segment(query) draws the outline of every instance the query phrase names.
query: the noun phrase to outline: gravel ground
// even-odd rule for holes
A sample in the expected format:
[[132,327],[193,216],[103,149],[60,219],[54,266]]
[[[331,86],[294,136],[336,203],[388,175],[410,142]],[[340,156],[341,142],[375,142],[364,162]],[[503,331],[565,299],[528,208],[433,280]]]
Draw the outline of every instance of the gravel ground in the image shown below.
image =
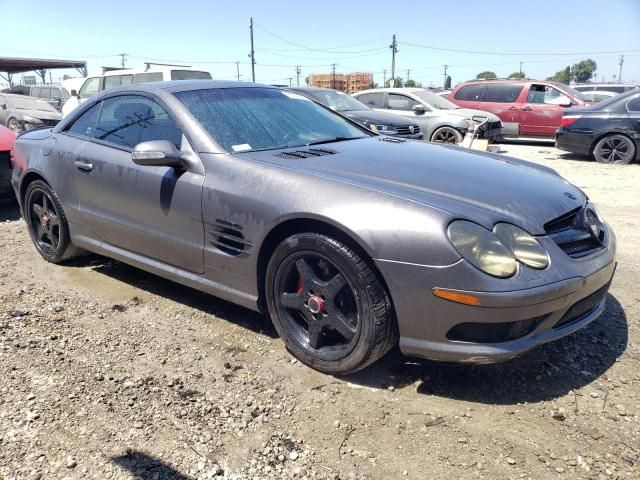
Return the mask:
[[0,210],[0,414],[0,477],[11,479],[66,478],[206,479],[210,478],[429,479],[546,479],[550,478],[611,479],[640,478],[640,347],[639,318],[640,240],[640,166],[606,166],[563,154],[544,142],[501,145],[505,153],[551,166],[587,192],[616,231],[619,243],[618,269],[603,316],[584,330],[503,365],[461,366],[411,361],[395,351],[369,369],[345,378],[326,377],[298,363],[286,351],[265,317],[107,259],[92,256],[64,267],[47,264],[37,255],[15,209]]

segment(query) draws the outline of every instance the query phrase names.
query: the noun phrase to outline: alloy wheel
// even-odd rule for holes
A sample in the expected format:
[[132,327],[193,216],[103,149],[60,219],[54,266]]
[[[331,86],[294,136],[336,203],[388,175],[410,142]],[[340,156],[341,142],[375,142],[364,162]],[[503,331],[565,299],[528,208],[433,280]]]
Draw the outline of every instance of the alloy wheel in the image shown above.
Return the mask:
[[287,323],[287,327],[300,343],[328,358],[340,358],[349,353],[358,339],[359,323],[358,309],[353,290],[347,281],[345,276],[329,259],[318,253],[298,253],[282,263],[276,284],[276,307],[282,320]]
[[9,129],[16,133],[20,133],[22,132],[22,128],[20,124],[15,118],[11,118],[8,123],[7,126]]
[[625,164],[630,162],[634,153],[634,147],[629,139],[620,135],[614,135],[605,138],[598,143],[596,150],[596,159],[602,163],[621,163]]
[[50,255],[57,250],[60,242],[60,227],[59,214],[51,198],[48,193],[41,189],[36,189],[29,195],[28,210],[28,215],[29,225],[33,233],[38,248]]
[[436,143],[457,144],[460,139],[460,134],[452,128],[445,127],[440,129],[433,135],[432,142]]

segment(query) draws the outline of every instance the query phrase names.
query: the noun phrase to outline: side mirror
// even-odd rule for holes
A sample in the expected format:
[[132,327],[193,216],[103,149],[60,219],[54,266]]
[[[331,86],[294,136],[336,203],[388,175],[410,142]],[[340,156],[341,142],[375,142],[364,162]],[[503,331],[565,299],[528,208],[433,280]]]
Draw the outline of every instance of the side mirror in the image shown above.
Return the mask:
[[571,102],[569,98],[565,95],[561,95],[545,103],[562,107],[567,107],[571,106]]
[[426,112],[426,108],[422,105],[420,104],[416,104],[418,105],[413,106],[413,111],[417,113],[424,113]]
[[78,97],[79,95],[77,90],[73,89],[72,89],[70,93],[71,96]]
[[175,169],[184,169],[184,164],[181,153],[177,150],[174,144],[166,140],[154,140],[137,144],[131,154],[132,161],[137,165],[148,166],[160,166],[171,167]]
[[5,104],[3,104],[1,108],[3,109],[1,110],[5,110],[7,109],[7,105]]

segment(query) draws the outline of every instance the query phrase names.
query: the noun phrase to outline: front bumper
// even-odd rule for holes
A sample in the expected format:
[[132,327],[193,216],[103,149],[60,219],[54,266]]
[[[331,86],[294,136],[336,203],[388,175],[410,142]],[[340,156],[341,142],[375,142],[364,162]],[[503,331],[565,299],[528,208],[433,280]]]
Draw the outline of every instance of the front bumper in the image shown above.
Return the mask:
[[[432,267],[377,260],[377,264],[388,284],[395,307],[400,329],[400,349],[404,354],[440,361],[478,363],[493,363],[510,359],[526,352],[539,345],[558,339],[586,326],[603,312],[606,295],[615,270],[615,236],[609,230],[609,241],[606,248],[592,255],[575,260],[560,252],[553,252],[552,259],[559,253],[566,257],[566,263],[562,257],[552,267],[556,274],[555,281],[544,283],[544,271],[529,271],[526,278],[513,279],[519,286],[530,284],[531,288],[517,288],[507,291],[468,288],[474,283],[474,268],[463,260],[446,267]],[[455,288],[460,292],[473,294],[480,299],[480,306],[462,305],[432,295],[432,288],[447,288],[452,285],[463,284],[466,288]],[[483,332],[481,336],[488,338],[495,334],[497,338],[509,331],[517,335],[506,335],[507,340],[459,340],[452,334],[460,331],[460,326],[470,326]],[[498,280],[507,288],[510,280]]]

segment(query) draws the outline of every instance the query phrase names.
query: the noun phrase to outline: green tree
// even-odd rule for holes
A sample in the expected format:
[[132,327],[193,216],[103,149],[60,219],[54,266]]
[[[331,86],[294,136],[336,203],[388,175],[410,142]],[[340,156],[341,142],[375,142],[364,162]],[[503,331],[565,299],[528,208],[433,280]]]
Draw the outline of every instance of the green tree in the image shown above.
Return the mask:
[[519,72],[514,72],[509,75],[508,78],[513,79],[522,79],[526,78],[526,74],[523,72],[517,71]]
[[[397,77],[395,78],[394,87],[398,88],[403,87],[404,83],[401,77]],[[391,79],[388,79],[385,84],[385,87],[389,87],[391,83]]]
[[482,71],[484,72],[480,72],[476,77],[478,79],[486,79],[488,80],[497,78],[497,76],[494,72],[490,71]]
[[572,66],[570,70],[571,78],[574,82],[579,83],[584,83],[590,81],[594,75],[597,68],[596,62],[591,59],[587,59],[576,63]]
[[446,78],[444,85],[444,88],[448,90],[448,89],[452,89],[451,88],[452,81],[451,76],[448,75]]
[[549,80],[556,81],[560,83],[569,84],[571,80],[571,69],[568,65],[565,69],[558,71],[552,76],[547,78],[547,80]]
[[422,84],[420,82],[416,82],[416,81],[412,79],[408,79],[405,83],[404,85],[405,87],[418,88],[422,88]]

